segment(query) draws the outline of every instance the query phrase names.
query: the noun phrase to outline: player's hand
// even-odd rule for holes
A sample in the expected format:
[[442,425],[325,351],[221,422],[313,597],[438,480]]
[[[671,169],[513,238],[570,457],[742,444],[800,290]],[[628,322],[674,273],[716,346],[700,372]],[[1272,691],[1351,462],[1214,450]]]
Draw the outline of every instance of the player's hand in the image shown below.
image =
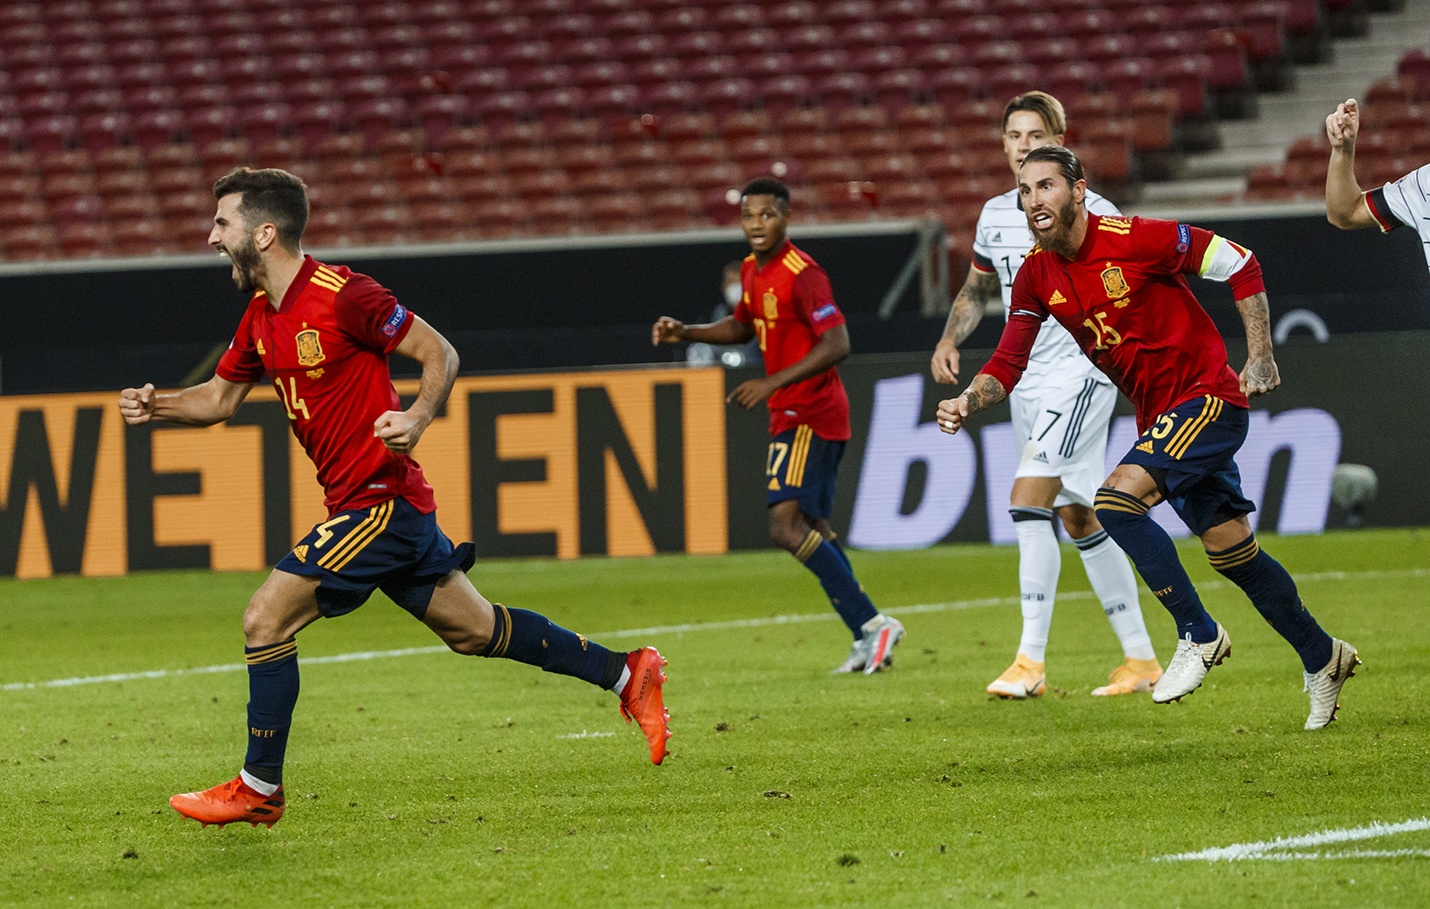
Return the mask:
[[676,319],[666,316],[661,316],[653,326],[652,335],[652,346],[657,346],[662,343],[676,343],[685,340],[685,325]]
[[1359,113],[1358,104],[1354,98],[1346,101],[1338,105],[1338,109],[1326,118],[1326,133],[1333,149],[1353,149],[1358,134],[1359,124]]
[[1240,375],[1240,390],[1249,397],[1254,397],[1274,391],[1280,384],[1279,370],[1271,357],[1249,360]]
[[403,411],[387,411],[378,417],[374,424],[374,436],[380,439],[389,450],[400,453],[410,453],[415,447],[426,427],[416,418]]
[[153,384],[147,384],[140,389],[128,388],[121,391],[118,403],[121,414],[126,422],[131,425],[136,425],[148,422],[153,418],[155,407],[155,390]]
[[950,338],[942,338],[938,343],[932,357],[931,364],[932,375],[938,384],[949,384],[956,385],[959,372],[960,357],[957,348]]
[[940,402],[937,411],[937,419],[940,430],[947,434],[956,434],[962,426],[969,413],[968,401],[964,396],[960,396],[944,400]]
[[776,389],[765,379],[752,379],[739,384],[727,397],[727,403],[733,402],[748,410],[767,400]]

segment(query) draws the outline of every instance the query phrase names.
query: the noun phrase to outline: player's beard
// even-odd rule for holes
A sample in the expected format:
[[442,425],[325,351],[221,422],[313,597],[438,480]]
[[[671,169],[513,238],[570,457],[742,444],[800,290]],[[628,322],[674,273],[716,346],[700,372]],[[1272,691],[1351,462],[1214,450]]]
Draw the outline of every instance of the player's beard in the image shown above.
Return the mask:
[[252,294],[257,288],[256,273],[261,261],[260,255],[250,235],[241,246],[234,248],[226,248],[234,268],[234,281],[242,294]]
[[1032,226],[1031,221],[1029,226],[1039,246],[1052,250],[1063,251],[1076,223],[1077,213],[1075,202],[1070,196],[1067,203],[1055,213],[1053,225],[1045,230],[1040,230]]

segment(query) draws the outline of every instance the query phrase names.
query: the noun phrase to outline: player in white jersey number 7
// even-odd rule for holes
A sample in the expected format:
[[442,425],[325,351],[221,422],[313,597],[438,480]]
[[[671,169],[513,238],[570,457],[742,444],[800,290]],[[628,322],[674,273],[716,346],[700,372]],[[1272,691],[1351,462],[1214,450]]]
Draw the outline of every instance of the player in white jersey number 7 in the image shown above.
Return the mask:
[[[1162,673],[1140,612],[1136,579],[1125,555],[1103,530],[1090,507],[1103,476],[1108,427],[1118,391],[1082,354],[1070,335],[1052,319],[1047,321],[1036,340],[1024,378],[1009,396],[1017,448],[1008,454],[1019,459],[1009,507],[1018,538],[1023,631],[1015,662],[986,688],[991,694],[1014,699],[1040,696],[1046,687],[1045,655],[1062,558],[1053,522],[1058,518],[1076,545],[1093,588],[1121,642],[1125,659],[1093,695],[1150,692]],[[968,337],[1000,290],[1006,318],[1013,282],[1024,256],[1035,244],[1015,188],[986,202],[976,226],[973,263],[932,357],[932,374],[939,384],[957,384],[960,344]],[[1024,156],[1035,147],[1063,144],[1067,118],[1056,97],[1033,90],[1015,97],[1005,106],[1002,123],[1004,147],[1015,179]],[[1121,215],[1109,201],[1090,191],[1086,195],[1087,209],[1101,215]]]

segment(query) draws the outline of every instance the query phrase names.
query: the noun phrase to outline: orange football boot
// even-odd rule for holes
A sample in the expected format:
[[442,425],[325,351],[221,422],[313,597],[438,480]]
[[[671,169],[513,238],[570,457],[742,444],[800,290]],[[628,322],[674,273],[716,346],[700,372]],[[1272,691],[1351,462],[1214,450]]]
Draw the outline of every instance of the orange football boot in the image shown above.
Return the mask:
[[245,784],[240,777],[204,791],[179,794],[170,798],[170,806],[184,816],[199,821],[203,827],[213,824],[220,826],[233,822],[250,822],[255,828],[261,823],[270,828],[282,817],[285,801],[282,786],[271,796],[262,795]]
[[635,719],[648,741],[652,763],[659,765],[667,754],[666,742],[671,736],[668,723],[670,714],[664,709],[662,685],[668,680],[661,667],[668,663],[653,646],[628,653],[627,661],[630,677],[620,696],[620,708],[628,723]]

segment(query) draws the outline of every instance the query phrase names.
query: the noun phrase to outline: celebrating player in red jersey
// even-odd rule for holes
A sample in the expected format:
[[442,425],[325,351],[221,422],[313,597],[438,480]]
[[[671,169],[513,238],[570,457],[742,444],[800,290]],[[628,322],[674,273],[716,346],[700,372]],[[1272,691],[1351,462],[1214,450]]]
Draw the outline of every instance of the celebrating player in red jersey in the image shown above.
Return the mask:
[[[1098,520],[1133,561],[1145,581],[1176,620],[1180,640],[1171,663],[1152,693],[1157,704],[1178,700],[1199,687],[1210,668],[1231,653],[1227,631],[1208,615],[1179,560],[1172,540],[1148,514],[1150,507],[1166,500],[1203,543],[1212,566],[1238,586],[1302,659],[1311,706],[1305,729],[1322,728],[1334,719],[1339,692],[1359,661],[1355,648],[1326,634],[1302,605],[1294,582],[1282,566],[1259,548],[1245,515],[1255,508],[1242,494],[1234,456],[1248,431],[1247,398],[1274,390],[1281,383],[1271,349],[1268,304],[1258,263],[1251,252],[1204,230],[1173,222],[1089,216],[1084,204],[1086,185],[1078,158],[1065,148],[1050,145],[1028,153],[1020,169],[1019,190],[1036,243],[1014,282],[1010,319],[994,356],[960,397],[940,402],[937,418],[944,432],[956,433],[967,416],[1003,400],[1019,379],[1043,321],[1051,315],[1072,334],[1082,351],[1134,402],[1141,437],[1101,487],[1094,504]],[[1187,272],[1230,283],[1246,329],[1250,356],[1240,377],[1228,366],[1224,342],[1182,276]]]
[[827,520],[832,511],[838,465],[850,433],[847,396],[835,366],[849,355],[850,346],[844,318],[835,303],[826,272],[786,238],[791,209],[788,187],[769,176],[752,181],[741,193],[741,224],[753,251],[742,264],[743,295],[733,314],[716,323],[688,326],[670,317],[662,317],[653,325],[652,344],[692,341],[714,344],[739,344],[758,336],[767,378],[747,380],[731,392],[727,399],[748,410],[768,400],[771,441],[766,462],[770,536],[814,573],[855,638],[849,656],[835,671],[873,673],[892,663],[891,650],[905,634],[899,621],[879,613],[852,573],[850,563]]
[[[446,340],[372,279],[304,256],[299,245],[309,212],[305,184],[287,171],[239,168],[215,182],[217,212],[208,243],[231,260],[237,287],[253,295],[231,345],[208,382],[171,394],[156,394],[152,385],[121,391],[119,408],[130,425],[156,420],[204,427],[230,418],[263,375],[273,380],[296,436],[317,467],[330,519],[318,525],[281,561],[250,601],[243,619],[250,684],[248,753],[240,777],[205,791],[175,795],[169,804],[205,825],[241,821],[272,826],[283,814],[282,769],[298,686],[296,633],[318,618],[340,616],[357,608],[379,588],[459,653],[514,659],[616,691],[624,715],[639,722],[655,764],[664,759],[669,732],[662,694],[664,660],[652,646],[628,653],[608,650],[531,612],[488,602],[464,574],[475,561],[471,542],[454,547],[436,523],[433,492],[410,453],[450,393],[459,367],[456,352]],[[420,392],[412,407],[401,411],[386,362],[392,352],[422,363]]]

